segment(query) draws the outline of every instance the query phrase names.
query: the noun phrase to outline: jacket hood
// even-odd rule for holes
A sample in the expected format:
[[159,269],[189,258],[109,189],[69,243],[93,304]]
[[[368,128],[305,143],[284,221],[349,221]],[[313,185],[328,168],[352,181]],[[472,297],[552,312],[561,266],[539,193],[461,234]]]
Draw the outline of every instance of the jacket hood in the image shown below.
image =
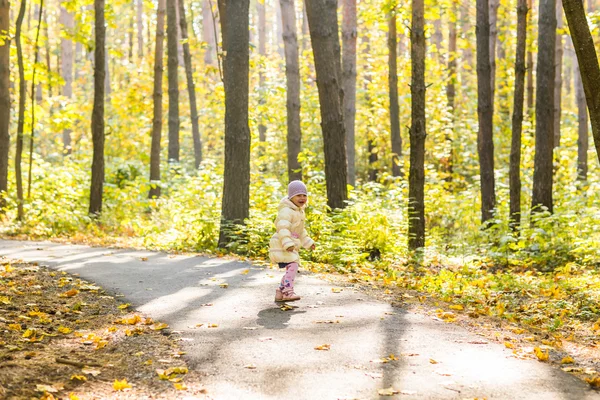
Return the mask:
[[299,210],[303,209],[297,206],[286,196],[284,197],[283,197],[279,204],[278,209],[279,210],[283,209],[284,208],[290,208],[296,211],[301,211]]

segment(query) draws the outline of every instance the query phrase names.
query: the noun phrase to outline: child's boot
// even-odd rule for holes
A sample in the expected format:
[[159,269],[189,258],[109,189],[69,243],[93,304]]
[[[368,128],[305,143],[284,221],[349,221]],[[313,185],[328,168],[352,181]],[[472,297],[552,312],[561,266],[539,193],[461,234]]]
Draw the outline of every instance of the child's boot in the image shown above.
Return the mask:
[[297,295],[292,291],[291,291],[287,293],[282,293],[282,297],[280,301],[287,302],[296,301],[301,299],[301,297]]
[[277,290],[276,288],[275,301],[278,302],[282,301],[283,297],[283,293],[282,293],[281,289],[278,288]]

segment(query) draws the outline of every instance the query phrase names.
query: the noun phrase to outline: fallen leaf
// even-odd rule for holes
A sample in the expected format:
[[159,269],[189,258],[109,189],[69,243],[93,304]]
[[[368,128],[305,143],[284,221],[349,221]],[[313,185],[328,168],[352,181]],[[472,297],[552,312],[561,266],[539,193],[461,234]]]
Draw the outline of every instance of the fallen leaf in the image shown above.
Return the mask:
[[461,305],[452,305],[448,308],[455,310],[462,310],[465,308]]
[[183,383],[174,383],[174,388],[177,390],[187,390],[187,386]]
[[330,344],[325,344],[318,346],[313,349],[317,350],[323,350],[327,351],[330,350]]
[[87,381],[87,378],[83,375],[72,375],[70,379],[73,380],[83,381]]
[[128,385],[126,378],[121,381],[115,379],[114,383],[113,381],[113,386],[114,390],[119,391],[123,391],[132,387],[129,383]]
[[400,391],[395,389],[392,387],[384,389],[379,389],[377,393],[381,396],[392,396],[396,394],[400,393]]
[[549,353],[544,351],[540,348],[539,347],[535,347],[534,350],[534,352],[537,357],[540,361],[547,361],[549,357]]
[[81,372],[88,375],[97,376],[102,373],[101,372],[101,371],[95,369],[87,368],[89,367],[85,367],[83,368],[82,368]]
[[220,325],[212,323],[210,324],[208,324],[208,328],[216,328]]
[[244,368],[249,369],[256,369],[257,367],[253,364],[247,364],[249,365],[245,365]]
[[72,289],[70,290],[65,292],[61,294],[59,294],[59,297],[72,297],[78,294],[79,292],[80,291],[76,289]]
[[242,275],[246,275],[248,274],[250,270],[248,269],[245,270],[241,272]]
[[438,361],[434,360],[435,359],[431,359],[428,361],[432,364],[438,364]]
[[36,390],[39,391],[43,392],[56,393],[63,389],[65,386],[61,383],[57,383],[53,385],[39,384],[36,385]]
[[72,332],[72,329],[67,327],[61,326],[59,326],[58,331],[60,333],[64,334],[68,334]]
[[118,306],[118,309],[127,309],[130,305],[130,303],[124,303],[126,304],[122,304]]
[[504,344],[506,348],[513,349],[515,348],[515,345],[513,343],[506,341],[505,340]]
[[561,364],[570,364],[574,363],[574,359],[570,356],[566,356],[561,360]]
[[596,388],[600,388],[600,376],[597,376],[593,378],[586,378],[585,381],[589,383],[592,387]]
[[228,288],[229,284],[228,286],[228,283],[222,283],[218,285],[222,288]]
[[165,323],[156,323],[150,328],[153,330],[160,330],[168,328],[168,325]]
[[294,309],[294,307],[287,304],[284,304],[280,306],[280,309],[283,311],[288,311]]
[[148,261],[148,257],[141,257],[140,260],[143,261]]
[[341,288],[331,288],[331,292],[335,293],[339,293],[343,291],[343,289]]
[[566,372],[582,372],[583,370],[582,368],[574,367],[565,367],[561,369]]

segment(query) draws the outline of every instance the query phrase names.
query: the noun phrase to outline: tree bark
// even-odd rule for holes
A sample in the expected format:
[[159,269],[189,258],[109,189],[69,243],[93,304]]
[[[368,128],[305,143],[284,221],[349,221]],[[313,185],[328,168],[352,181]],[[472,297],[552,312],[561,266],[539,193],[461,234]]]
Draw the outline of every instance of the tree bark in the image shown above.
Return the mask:
[[540,0],[538,34],[538,51],[536,77],[536,109],[535,150],[532,201],[532,214],[542,211],[544,206],[551,214],[553,211],[553,198],[552,194],[553,178],[554,104],[554,89],[556,26],[556,0]]
[[[46,36],[45,47],[45,52],[47,69],[48,81],[48,97],[53,97],[53,91],[52,80],[51,73],[52,75],[51,60],[51,39],[49,35],[48,20],[47,16],[48,12],[43,13],[45,36]],[[50,109],[50,114],[52,114],[52,106]]]
[[144,55],[144,49],[143,26],[143,0],[136,0],[136,14],[137,36],[137,47],[138,55],[139,59],[142,59]]
[[[534,108],[534,90],[533,77],[534,63],[532,45],[528,45],[527,58],[527,108],[528,112],[532,112]],[[534,11],[533,8],[533,0],[527,0],[529,12],[528,15],[528,32],[533,33],[532,15]]]
[[425,103],[426,99],[425,70],[426,47],[424,25],[424,0],[412,0],[411,46],[411,63],[412,67],[411,88],[411,110],[410,150],[409,191],[408,216],[408,248],[414,250],[425,246],[425,222],[424,187],[425,175],[424,162],[426,131],[426,122]]
[[[70,102],[72,98],[73,66],[73,42],[69,39],[63,37],[61,40],[61,65],[60,72],[64,82],[62,90],[62,95],[68,98]],[[74,16],[61,6],[60,11],[60,21],[65,30],[72,32],[74,28]],[[70,155],[72,151],[71,135],[72,130],[69,128],[63,130],[63,135],[64,155]],[[61,0],[61,4],[65,2],[65,0]]]
[[17,193],[18,214],[17,218],[20,222],[24,218],[23,201],[23,191],[21,167],[21,163],[23,147],[24,119],[25,115],[26,87],[23,56],[21,41],[21,35],[22,25],[26,8],[26,0],[21,0],[20,10],[16,22],[15,39],[17,51],[19,76],[19,99],[18,120],[16,146],[15,165],[15,169]]
[[250,132],[248,122],[249,84],[249,0],[239,0],[233,3],[228,0],[219,0],[219,11],[222,29],[224,58],[223,63],[224,71],[225,105],[225,145],[224,180],[219,247],[225,247],[231,240],[231,229],[233,224],[242,224],[249,216],[250,156]]
[[563,6],[567,19],[576,52],[581,78],[591,122],[592,130],[597,156],[600,162],[600,69],[596,52],[583,7],[582,1],[570,0],[563,0]]
[[102,212],[103,190],[103,183],[105,174],[104,155],[104,146],[105,142],[104,127],[105,76],[106,64],[105,37],[106,39],[105,17],[104,12],[105,4],[105,0],[94,0],[95,20],[95,54],[94,77],[94,100],[91,125],[93,145],[92,176],[91,178],[90,199],[89,214],[96,216]]
[[317,85],[319,94],[321,118],[321,124],[324,146],[325,170],[328,205],[331,209],[343,209],[348,196],[347,187],[347,180],[346,135],[343,116],[343,94],[341,80],[342,75],[340,57],[340,45],[338,31],[337,0],[306,0],[306,7],[317,78]]
[[168,163],[179,162],[179,155],[180,151],[179,140],[180,118],[179,117],[179,99],[178,76],[178,40],[177,17],[177,0],[167,0],[167,38],[168,60],[168,94],[169,98],[168,121]]
[[[264,74],[266,55],[267,57],[266,46],[266,8],[264,2],[257,1],[258,21],[258,49],[261,60],[258,66],[259,78],[258,88],[259,96],[259,110],[263,111],[265,102],[265,74]],[[258,121],[259,141],[262,145],[266,140],[266,132],[267,130],[263,120],[264,116],[262,112],[258,112]],[[261,153],[263,153],[263,148],[261,145]]]
[[456,75],[457,71],[457,22],[458,14],[457,16],[458,9],[457,4],[458,0],[452,0],[452,12],[449,17],[448,64],[448,82],[446,86],[446,91],[448,106],[453,114],[454,113],[456,92],[456,83],[457,79]]
[[479,131],[478,136],[478,152],[480,168],[481,200],[481,221],[485,224],[493,218],[496,204],[494,170],[493,116],[491,81],[490,44],[489,4],[487,0],[477,0],[477,25],[476,29],[477,43],[478,110]]
[[553,123],[554,127],[554,142],[553,144],[555,148],[560,145],[561,129],[560,131],[561,113],[562,88],[563,58],[563,35],[562,31],[563,27],[563,23],[562,0],[556,0],[556,8],[557,30],[555,48],[555,67],[554,106],[554,119]]
[[[11,108],[10,101],[10,38],[8,37],[0,43],[0,214],[5,214],[6,198],[8,186],[8,164],[10,141],[10,135],[9,131],[10,125],[10,112]],[[0,35],[6,35],[10,30],[10,4],[9,0],[0,0]]]
[[527,35],[527,17],[528,11],[527,0],[518,0],[517,9],[517,37],[515,71],[515,79],[514,102],[512,120],[512,133],[509,174],[510,210],[510,216],[509,225],[514,230],[518,230],[520,225],[521,217],[521,179],[520,174],[521,152],[521,143],[524,99],[526,67],[525,63]]
[[[32,68],[31,98],[31,124],[30,122],[31,132],[29,146],[29,157],[28,180],[28,187],[27,198],[30,199],[31,191],[33,157],[35,125],[35,113],[36,89],[36,79],[37,65],[39,57],[39,37],[41,28],[44,0],[40,0],[40,4],[36,6],[35,16],[37,20],[37,24],[34,49],[34,64]],[[40,88],[38,83],[37,88]]]
[[574,81],[576,102],[578,111],[578,129],[577,152],[578,156],[577,161],[577,179],[581,181],[586,181],[588,173],[588,160],[589,138],[588,115],[587,104],[579,67],[576,58],[574,60],[574,75],[575,73]]
[[498,33],[497,25],[498,17],[498,9],[500,4],[500,0],[489,0],[489,8],[490,28],[489,33],[490,37],[489,42],[490,49],[489,53],[490,57],[490,65],[491,87],[491,105],[492,119],[494,112],[495,91],[496,75],[496,53]]
[[[363,72],[363,79],[364,85],[363,90],[365,94],[364,102],[367,113],[367,119],[365,129],[367,138],[368,170],[368,182],[376,182],[378,177],[378,172],[377,163],[379,158],[378,155],[378,150],[376,142],[377,137],[372,128],[372,122],[374,119],[374,109],[371,95],[372,85],[373,65],[367,65]],[[370,39],[369,35],[363,35],[363,56],[368,57],[371,53]]]
[[150,162],[150,185],[149,198],[156,198],[160,196],[161,192],[161,188],[160,184],[161,178],[160,164],[161,146],[162,120],[162,103],[163,95],[162,86],[164,70],[163,65],[165,26],[165,16],[166,0],[159,0],[157,12],[155,51],[154,64],[153,114],[153,118]]
[[199,168],[202,158],[202,144],[199,130],[198,115],[194,81],[193,74],[192,60],[189,43],[188,38],[189,40],[187,25],[184,2],[184,0],[178,0],[180,24],[181,33],[183,44],[184,59],[190,108],[195,161],[195,168]]
[[204,61],[206,65],[214,65],[214,58],[213,58],[215,51],[215,38],[214,29],[215,29],[211,7],[211,0],[204,0],[202,4],[202,37],[205,44]]
[[343,0],[342,36],[342,85],[344,93],[343,101],[344,111],[344,123],[346,134],[346,147],[348,170],[348,183],[353,186],[356,184],[355,163],[355,126],[356,104],[356,78],[357,74],[356,70],[357,50],[357,9],[356,0]]
[[388,80],[389,90],[390,112],[390,128],[392,156],[392,176],[397,177],[402,175],[400,163],[400,159],[402,156],[402,141],[400,129],[399,103],[398,94],[398,80],[397,57],[397,29],[396,25],[397,21],[396,8],[390,12],[388,28]]
[[296,29],[296,23],[295,4],[294,0],[280,0],[283,26],[283,36],[286,66],[287,95],[286,99],[287,113],[287,119],[288,175],[289,181],[298,180],[302,180],[302,171],[298,156],[301,150],[301,138],[302,134],[301,130],[300,111],[301,106],[300,95],[299,50]]

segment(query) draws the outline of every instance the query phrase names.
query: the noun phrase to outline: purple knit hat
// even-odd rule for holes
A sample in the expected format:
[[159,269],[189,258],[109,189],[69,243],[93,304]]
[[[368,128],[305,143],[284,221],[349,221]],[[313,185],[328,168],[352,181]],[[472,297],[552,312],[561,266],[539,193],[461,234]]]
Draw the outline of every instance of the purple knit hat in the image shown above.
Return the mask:
[[303,182],[298,180],[293,180],[295,181],[290,182],[288,186],[288,199],[290,199],[297,195],[302,194],[307,195],[307,189],[304,183]]

